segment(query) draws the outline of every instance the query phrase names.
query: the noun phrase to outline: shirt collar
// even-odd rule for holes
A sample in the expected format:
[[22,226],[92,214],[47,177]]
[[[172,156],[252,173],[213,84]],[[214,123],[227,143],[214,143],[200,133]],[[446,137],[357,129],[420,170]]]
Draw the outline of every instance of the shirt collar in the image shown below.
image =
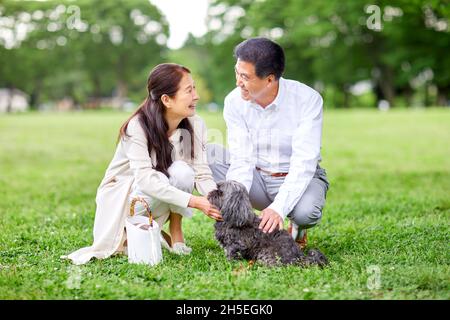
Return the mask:
[[278,91],[277,95],[274,100],[266,109],[268,108],[272,108],[276,111],[279,107],[281,103],[283,97],[284,91],[284,79],[281,77],[280,76],[278,83]]
[[173,143],[178,143],[180,138],[180,131],[182,131],[179,128],[175,129],[175,130],[171,136],[169,136],[169,141]]
[[280,77],[278,83],[278,90],[277,95],[271,104],[270,104],[265,108],[263,108],[257,104],[250,101],[250,105],[256,109],[262,111],[267,111],[271,110],[276,111],[278,110],[282,100],[284,92],[284,78]]

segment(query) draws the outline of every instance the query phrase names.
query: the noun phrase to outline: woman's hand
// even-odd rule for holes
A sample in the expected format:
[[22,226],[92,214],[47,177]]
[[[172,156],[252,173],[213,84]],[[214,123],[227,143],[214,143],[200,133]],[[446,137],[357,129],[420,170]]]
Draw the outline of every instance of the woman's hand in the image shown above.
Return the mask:
[[204,197],[196,196],[192,195],[188,204],[189,207],[198,209],[202,211],[203,213],[209,217],[218,221],[223,221],[222,217],[218,209],[209,202],[206,197]]

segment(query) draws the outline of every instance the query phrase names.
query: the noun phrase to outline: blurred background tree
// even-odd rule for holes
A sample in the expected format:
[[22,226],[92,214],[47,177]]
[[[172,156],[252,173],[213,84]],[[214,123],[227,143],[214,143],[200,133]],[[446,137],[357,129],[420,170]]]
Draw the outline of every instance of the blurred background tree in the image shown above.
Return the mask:
[[[211,79],[214,94],[222,99],[231,88],[215,82],[225,79],[234,84],[232,68],[234,61],[229,58],[235,45],[247,37],[264,36],[273,39],[284,47],[287,60],[285,77],[297,79],[314,87],[322,93],[330,106],[341,107],[378,105],[382,101],[386,101],[391,105],[412,105],[414,94],[421,95],[419,105],[448,105],[449,95],[450,56],[448,52],[450,42],[449,11],[449,1],[398,0],[373,1],[372,9],[366,1],[355,0],[343,2],[336,0],[319,1],[295,0],[276,1],[218,0],[211,4],[209,23],[210,31],[205,37],[208,44],[198,48],[209,51],[211,64],[222,66],[214,75],[220,79]],[[370,92],[364,95],[358,92],[365,87],[370,87]],[[229,69],[227,77],[222,73]]]
[[0,86],[19,88],[31,95],[30,104],[35,107],[43,100],[51,100],[69,97],[73,99],[76,105],[82,104],[91,107],[96,107],[100,105],[102,97],[115,97],[120,101],[129,96],[145,96],[146,80],[149,70],[161,61],[167,50],[168,25],[161,13],[146,0],[106,1],[81,0],[76,2],[70,1],[3,1],[0,6],[1,19],[0,56]]
[[327,107],[421,106],[439,105],[448,107],[450,91],[450,54],[449,0],[377,0],[370,3],[360,0],[343,1],[333,0],[320,1],[296,0],[211,0],[207,20],[208,32],[200,38],[190,37],[180,50],[167,49],[168,24],[161,12],[147,0],[16,1],[5,0],[0,2],[0,88],[19,89],[29,95],[29,104],[36,108],[45,104],[69,98],[76,107],[95,108],[105,104],[121,106],[128,100],[138,103],[146,96],[146,77],[155,64],[170,61],[181,63],[191,68],[204,105],[213,102],[221,106],[225,95],[235,87],[233,48],[244,39],[257,36],[269,37],[282,45],[285,50],[287,60],[285,77],[301,81],[317,89],[324,96]]

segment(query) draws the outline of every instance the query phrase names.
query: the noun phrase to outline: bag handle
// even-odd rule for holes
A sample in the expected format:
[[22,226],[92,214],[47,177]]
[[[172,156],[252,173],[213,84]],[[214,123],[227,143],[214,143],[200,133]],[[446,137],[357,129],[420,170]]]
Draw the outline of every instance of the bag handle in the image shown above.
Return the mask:
[[135,213],[135,205],[137,202],[141,202],[143,205],[149,216],[149,223],[152,228],[153,226],[153,216],[150,209],[148,204],[144,199],[140,197],[135,197],[137,198],[133,198],[130,205],[130,216],[133,216]]

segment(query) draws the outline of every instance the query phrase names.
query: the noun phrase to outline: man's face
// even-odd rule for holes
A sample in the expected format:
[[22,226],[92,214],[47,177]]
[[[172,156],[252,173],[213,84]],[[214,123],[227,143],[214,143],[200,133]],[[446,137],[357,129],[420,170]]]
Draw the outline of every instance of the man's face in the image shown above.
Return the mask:
[[248,101],[252,101],[263,100],[268,93],[268,87],[270,83],[267,76],[262,79],[257,76],[255,72],[255,67],[252,63],[244,61],[238,59],[235,68],[236,80],[236,84],[241,90],[241,96],[244,100]]

